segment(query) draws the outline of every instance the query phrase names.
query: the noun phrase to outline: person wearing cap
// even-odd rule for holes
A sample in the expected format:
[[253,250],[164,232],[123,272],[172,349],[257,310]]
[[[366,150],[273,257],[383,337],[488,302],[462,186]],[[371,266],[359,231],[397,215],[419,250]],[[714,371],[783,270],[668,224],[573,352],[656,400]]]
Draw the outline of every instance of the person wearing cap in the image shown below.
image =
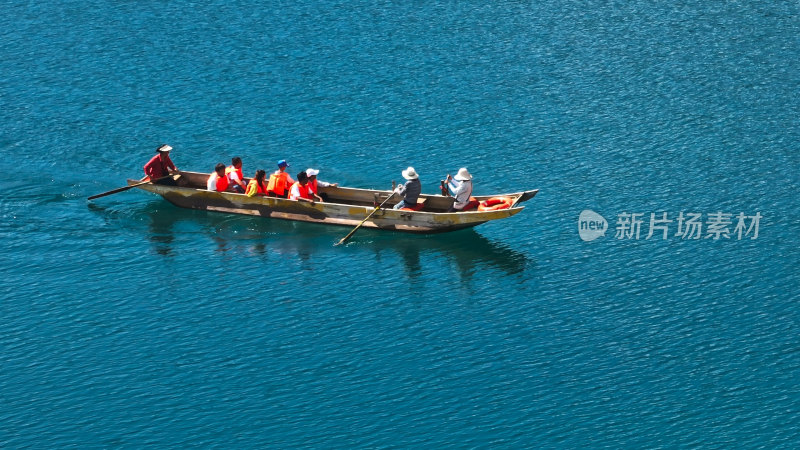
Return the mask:
[[207,182],[207,190],[212,191],[220,192],[224,192],[228,190],[229,184],[229,180],[226,174],[226,166],[222,163],[218,163],[215,167],[215,172],[211,174]]
[[310,193],[319,201],[323,201],[323,198],[319,195],[318,188],[321,187],[337,187],[339,183],[330,183],[316,179],[320,171],[309,167],[305,172],[308,177],[308,188]]
[[301,172],[297,174],[298,180],[291,185],[289,196],[290,200],[302,201],[314,203],[314,200],[308,188],[308,177],[305,172]]
[[286,198],[290,187],[296,182],[284,171],[290,165],[284,160],[278,160],[278,170],[272,174],[270,176],[268,184],[268,195],[275,197]]
[[166,178],[162,180],[158,180],[178,170],[169,157],[169,153],[172,148],[171,146],[165,144],[158,147],[156,151],[157,154],[146,164],[144,166],[144,171],[147,177],[154,183],[172,185],[176,184],[174,179],[170,178]]
[[449,211],[450,212],[465,211],[477,208],[479,201],[471,199],[472,189],[472,177],[466,168],[460,168],[455,177],[448,174],[446,180],[448,188],[455,200]]
[[409,166],[407,169],[401,172],[402,176],[407,180],[404,184],[397,186],[394,192],[405,197],[397,204],[395,205],[393,209],[409,208],[412,209],[417,208],[419,195],[421,194],[421,183],[418,175],[413,167]]
[[241,193],[245,193],[247,188],[243,181],[242,160],[239,156],[232,158],[232,164],[225,169],[225,173],[228,178],[230,186],[234,192]]

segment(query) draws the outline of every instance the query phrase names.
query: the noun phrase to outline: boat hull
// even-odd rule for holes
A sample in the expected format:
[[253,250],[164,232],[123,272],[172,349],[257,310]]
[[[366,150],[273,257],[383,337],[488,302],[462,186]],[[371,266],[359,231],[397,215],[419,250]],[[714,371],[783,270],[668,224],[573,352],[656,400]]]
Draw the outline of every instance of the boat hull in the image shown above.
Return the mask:
[[[322,192],[328,191],[335,200],[327,202],[301,202],[279,198],[258,196],[250,197],[242,194],[210,191],[189,186],[172,186],[147,183],[136,187],[157,194],[178,207],[279,219],[354,227],[375,210],[375,203],[387,198],[392,192],[344,188],[325,188]],[[383,208],[374,213],[371,218],[364,223],[362,227],[417,233],[436,233],[452,231],[476,226],[489,221],[511,217],[525,208],[517,205],[511,208],[493,211],[444,212],[406,211]],[[426,196],[426,204],[444,206],[453,199],[440,196]],[[521,199],[527,194],[526,200],[534,195],[537,191],[527,191],[527,193],[512,194]],[[128,184],[135,184],[138,180],[128,180]]]

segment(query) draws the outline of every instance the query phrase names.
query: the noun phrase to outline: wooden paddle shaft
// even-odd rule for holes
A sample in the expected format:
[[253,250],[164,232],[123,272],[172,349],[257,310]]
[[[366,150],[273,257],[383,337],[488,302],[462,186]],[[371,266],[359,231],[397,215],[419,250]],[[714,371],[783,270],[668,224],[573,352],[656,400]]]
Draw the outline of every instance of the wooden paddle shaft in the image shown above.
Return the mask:
[[340,245],[344,243],[373,215],[380,209],[384,206],[385,203],[395,195],[394,190],[384,201],[364,218],[354,229],[338,242],[334,245],[336,246]]
[[174,176],[171,174],[159,178],[155,180],[149,180],[122,187],[88,197],[87,200],[91,200],[102,197],[125,191],[138,186],[149,183],[152,183]]

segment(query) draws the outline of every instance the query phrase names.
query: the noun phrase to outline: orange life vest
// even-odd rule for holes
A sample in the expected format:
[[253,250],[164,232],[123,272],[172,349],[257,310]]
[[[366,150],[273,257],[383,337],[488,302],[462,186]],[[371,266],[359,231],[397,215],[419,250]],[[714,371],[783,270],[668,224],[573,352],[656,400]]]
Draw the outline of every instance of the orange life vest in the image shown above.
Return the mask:
[[[292,190],[295,186],[297,187],[300,194],[300,197],[306,199],[311,199],[311,196],[309,192],[308,183],[304,186],[298,181],[292,185]],[[295,200],[297,199],[295,198],[289,198]]]
[[218,176],[216,183],[216,190],[219,192],[224,192],[228,189],[229,185],[229,181],[226,175],[221,177]]
[[267,189],[273,192],[278,195],[283,195],[288,188],[288,174],[285,172],[279,171],[270,175],[269,181]]
[[307,185],[309,192],[314,193],[312,194],[318,195],[318,189],[317,180],[315,179],[312,181],[308,181]]

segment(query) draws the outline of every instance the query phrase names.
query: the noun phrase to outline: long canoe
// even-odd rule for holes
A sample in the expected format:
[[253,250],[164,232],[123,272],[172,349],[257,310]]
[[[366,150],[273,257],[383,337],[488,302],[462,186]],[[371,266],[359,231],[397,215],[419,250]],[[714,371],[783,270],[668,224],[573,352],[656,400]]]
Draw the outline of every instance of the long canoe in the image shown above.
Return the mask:
[[[157,194],[178,207],[289,220],[320,223],[352,227],[357,225],[382,202],[390,195],[392,191],[339,187],[319,187],[320,195],[327,201],[313,203],[270,197],[258,196],[250,197],[239,193],[207,191],[206,182],[210,174],[195,172],[181,172],[176,186],[146,183],[134,187]],[[479,201],[494,197],[507,197],[513,200],[511,208],[489,211],[447,212],[453,203],[453,198],[440,195],[420,195],[424,200],[424,208],[420,211],[396,210],[389,208],[401,200],[399,196],[390,199],[385,206],[364,223],[363,227],[418,233],[438,233],[473,227],[489,221],[511,217],[525,209],[520,204],[534,197],[539,189],[514,193],[486,196],[474,196]],[[141,181],[128,179],[129,186]]]

